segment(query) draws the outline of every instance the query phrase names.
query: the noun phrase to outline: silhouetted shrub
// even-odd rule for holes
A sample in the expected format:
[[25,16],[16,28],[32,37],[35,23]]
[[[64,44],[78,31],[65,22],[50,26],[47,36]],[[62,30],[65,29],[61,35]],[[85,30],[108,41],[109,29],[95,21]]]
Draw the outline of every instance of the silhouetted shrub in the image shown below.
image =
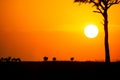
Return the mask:
[[56,61],[56,57],[53,57],[53,61]]
[[43,59],[45,60],[43,61],[48,61],[48,57],[45,56]]
[[70,60],[73,61],[74,59],[74,57],[71,57]]

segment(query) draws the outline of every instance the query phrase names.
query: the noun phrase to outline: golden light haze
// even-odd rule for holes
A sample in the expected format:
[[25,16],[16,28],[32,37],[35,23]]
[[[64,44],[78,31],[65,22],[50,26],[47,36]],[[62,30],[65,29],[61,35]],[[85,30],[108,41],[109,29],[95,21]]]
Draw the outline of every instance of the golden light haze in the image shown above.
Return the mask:
[[[43,60],[43,56],[48,56],[51,61],[53,56],[57,58],[57,60],[70,60],[70,56],[75,58],[75,60],[84,61],[88,60],[97,61],[104,61],[105,52],[104,49],[104,31],[102,23],[103,23],[103,17],[99,14],[91,12],[96,9],[92,7],[88,4],[84,5],[84,4],[79,6],[79,3],[74,3],[74,0],[0,0],[0,57],[5,57],[9,56],[16,57],[20,57],[22,60],[33,61]],[[120,60],[120,29],[120,20],[119,22],[120,16],[120,4],[112,6],[109,10],[109,37],[110,53],[111,59],[112,61],[116,61]],[[87,38],[84,34],[84,29],[87,24],[93,24],[97,26],[99,30],[99,33],[97,37],[92,39]]]

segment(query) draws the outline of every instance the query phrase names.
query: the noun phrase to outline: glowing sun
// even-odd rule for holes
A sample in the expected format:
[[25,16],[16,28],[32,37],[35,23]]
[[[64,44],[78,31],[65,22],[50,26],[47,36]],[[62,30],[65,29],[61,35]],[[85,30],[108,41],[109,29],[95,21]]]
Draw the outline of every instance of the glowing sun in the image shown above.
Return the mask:
[[87,25],[84,30],[84,34],[89,38],[95,38],[98,34],[98,30],[97,26],[93,25]]

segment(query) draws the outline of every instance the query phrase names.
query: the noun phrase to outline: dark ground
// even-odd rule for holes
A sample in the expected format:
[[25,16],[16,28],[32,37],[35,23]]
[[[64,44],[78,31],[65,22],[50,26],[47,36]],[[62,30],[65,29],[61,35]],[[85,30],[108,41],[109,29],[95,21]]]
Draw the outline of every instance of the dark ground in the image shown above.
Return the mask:
[[83,62],[61,61],[49,61],[47,62],[18,62],[0,63],[0,80],[3,80],[9,78],[11,80],[15,79],[16,80],[20,79],[24,80],[28,79],[26,80],[32,79],[37,80],[35,79],[42,80],[69,80],[67,79],[74,80],[105,80],[120,80],[120,62],[112,62],[109,64],[107,64],[103,62]]

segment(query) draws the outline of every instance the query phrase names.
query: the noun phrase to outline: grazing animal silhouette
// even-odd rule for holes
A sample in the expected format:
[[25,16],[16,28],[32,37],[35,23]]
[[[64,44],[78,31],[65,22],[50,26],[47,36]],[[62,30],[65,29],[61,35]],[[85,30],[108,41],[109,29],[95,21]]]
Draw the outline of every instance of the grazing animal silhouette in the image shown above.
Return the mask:
[[21,62],[20,58],[12,58],[12,62]]

